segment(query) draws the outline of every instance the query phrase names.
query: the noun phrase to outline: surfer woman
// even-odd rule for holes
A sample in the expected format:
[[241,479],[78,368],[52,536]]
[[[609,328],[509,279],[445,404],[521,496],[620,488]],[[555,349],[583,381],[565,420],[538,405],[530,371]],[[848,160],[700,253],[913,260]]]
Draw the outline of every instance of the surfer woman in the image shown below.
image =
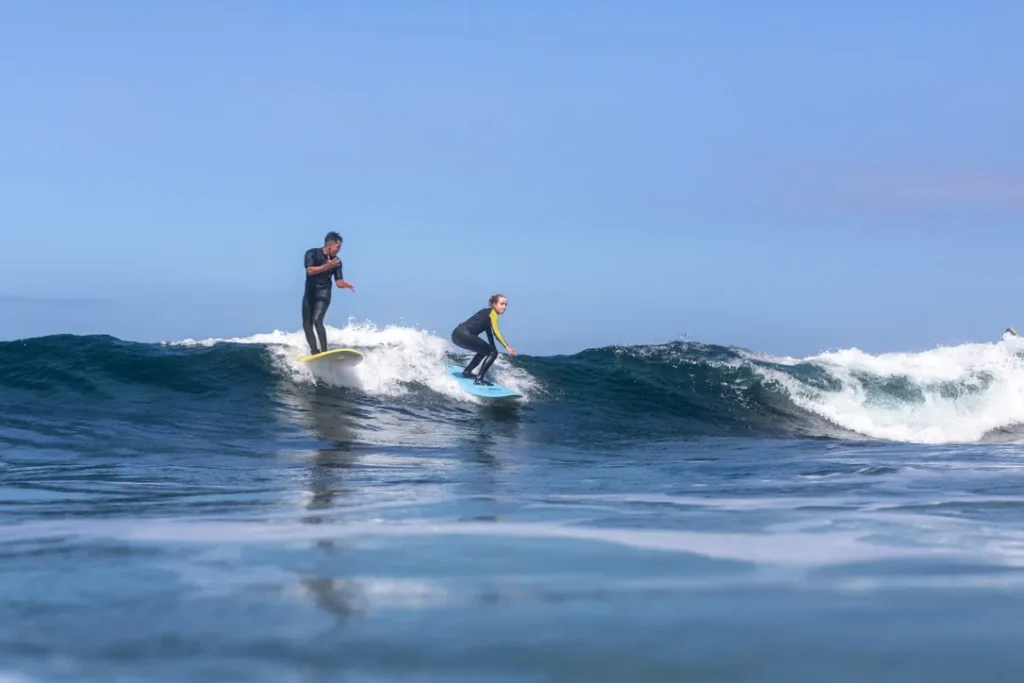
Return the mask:
[[[495,294],[489,298],[489,307],[482,309],[456,327],[450,337],[457,346],[476,353],[461,375],[466,378],[473,378],[472,370],[483,361],[474,383],[480,385],[494,385],[484,377],[499,354],[493,341],[495,336],[510,354],[516,356],[516,351],[506,343],[498,327],[498,315],[504,314],[507,306],[507,298],[501,294]],[[486,332],[489,343],[479,337],[481,332]]]

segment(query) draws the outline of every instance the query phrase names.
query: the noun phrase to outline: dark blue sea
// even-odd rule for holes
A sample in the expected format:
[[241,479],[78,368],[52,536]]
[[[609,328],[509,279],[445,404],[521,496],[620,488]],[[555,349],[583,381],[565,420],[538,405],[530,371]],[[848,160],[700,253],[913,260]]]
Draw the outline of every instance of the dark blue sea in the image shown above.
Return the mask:
[[1020,682],[1024,664],[1024,342],[1015,339],[878,356],[851,349],[805,358],[781,358],[746,350],[689,343],[589,349],[565,356],[499,358],[493,377],[524,392],[521,402],[484,404],[462,393],[443,365],[461,361],[447,341],[420,330],[353,325],[329,331],[332,344],[362,349],[362,365],[314,370],[296,360],[304,351],[301,334],[278,332],[241,339],[140,343],[108,336],[55,336],[0,342],[0,681],[172,681],[747,682]]

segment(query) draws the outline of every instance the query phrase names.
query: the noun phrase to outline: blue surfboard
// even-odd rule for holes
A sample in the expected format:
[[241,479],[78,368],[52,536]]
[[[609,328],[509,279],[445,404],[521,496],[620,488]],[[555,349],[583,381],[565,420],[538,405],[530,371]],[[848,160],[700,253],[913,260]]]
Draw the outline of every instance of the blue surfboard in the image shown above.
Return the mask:
[[461,374],[464,368],[459,366],[447,366],[448,371],[458,382],[461,388],[468,393],[474,396],[490,399],[495,398],[512,398],[521,397],[521,394],[509,388],[496,383],[490,386],[484,385],[476,385],[473,379],[462,378]]

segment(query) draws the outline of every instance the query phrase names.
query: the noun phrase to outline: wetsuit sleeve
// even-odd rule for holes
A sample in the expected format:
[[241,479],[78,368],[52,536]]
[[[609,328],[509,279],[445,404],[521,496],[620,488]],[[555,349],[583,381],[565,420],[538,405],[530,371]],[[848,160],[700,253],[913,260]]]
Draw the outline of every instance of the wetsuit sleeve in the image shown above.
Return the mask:
[[343,280],[342,269],[342,263],[340,260],[339,263],[333,270],[334,272],[334,278],[337,283]]
[[315,266],[314,257],[315,250],[311,249],[305,252],[304,261],[304,267],[307,268]]
[[490,316],[491,328],[500,343],[507,349],[508,345],[501,333],[498,326],[498,317],[496,312],[492,309],[490,312]]

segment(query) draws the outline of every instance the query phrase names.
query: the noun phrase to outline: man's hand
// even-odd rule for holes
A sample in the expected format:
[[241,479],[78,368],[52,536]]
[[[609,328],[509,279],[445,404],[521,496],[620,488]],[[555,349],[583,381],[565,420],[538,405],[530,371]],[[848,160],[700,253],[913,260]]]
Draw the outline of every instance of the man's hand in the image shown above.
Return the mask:
[[320,274],[329,272],[340,264],[340,260],[336,257],[327,261],[323,265],[312,267],[306,271],[308,272],[312,269],[312,274]]
[[511,347],[506,347],[506,349],[511,356],[515,356],[517,355],[515,349]]
[[340,288],[346,288],[351,290],[354,292],[355,290],[353,285],[346,281],[342,280],[335,283]]
[[317,275],[329,272],[341,264],[339,257],[335,257],[318,266],[310,266],[306,267],[307,276]]

